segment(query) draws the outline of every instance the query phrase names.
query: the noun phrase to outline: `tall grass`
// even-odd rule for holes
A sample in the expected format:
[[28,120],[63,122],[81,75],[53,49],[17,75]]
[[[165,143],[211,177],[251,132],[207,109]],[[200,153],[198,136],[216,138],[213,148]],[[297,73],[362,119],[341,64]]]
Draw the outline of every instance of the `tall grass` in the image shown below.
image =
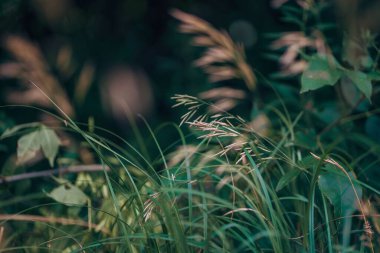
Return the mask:
[[[195,133],[187,137],[179,130],[183,142],[180,148],[163,149],[154,136],[164,133],[151,131],[151,138],[155,142],[160,155],[149,162],[135,147],[124,148],[92,132],[86,131],[67,117],[67,126],[76,132],[92,147],[100,162],[111,170],[104,170],[104,179],[95,192],[101,199],[91,198],[96,203],[92,208],[92,220],[99,226],[90,230],[54,225],[44,222],[34,224],[36,231],[40,229],[54,231],[47,241],[31,245],[15,243],[9,236],[0,252],[44,252],[210,252],[316,252],[355,251],[378,248],[377,241],[369,239],[370,232],[363,227],[363,218],[371,216],[362,212],[348,217],[336,217],[331,210],[331,205],[318,189],[316,179],[326,168],[324,160],[316,158],[294,146],[290,129],[284,131],[280,140],[276,141],[261,137],[247,127],[246,123],[230,114],[210,115],[206,114],[196,115],[210,104],[195,97],[177,95],[175,99],[182,105],[198,109],[185,121]],[[346,232],[340,221],[349,218],[351,225]],[[284,125],[297,128],[298,117]],[[57,204],[47,203],[46,208],[53,210]],[[357,180],[367,192],[373,190]],[[26,213],[42,207],[36,206],[21,213]],[[201,139],[194,143],[194,135]],[[124,140],[124,147],[128,147],[128,142]],[[14,234],[16,239],[23,235]],[[282,114],[281,119],[288,119]]]
[[[169,147],[162,147],[157,136],[165,134],[165,127],[155,131],[146,123],[150,136],[137,137],[153,143],[159,156],[151,157],[143,143],[137,148],[120,137],[100,128],[88,132],[83,125],[76,122],[45,92],[34,85],[52,103],[62,116],[56,116],[66,130],[89,146],[103,169],[103,177],[87,174],[81,174],[71,179],[76,180],[75,184],[89,195],[91,206],[67,205],[53,202],[44,195],[32,195],[0,203],[0,208],[8,208],[13,205],[41,200],[42,204],[23,209],[16,214],[4,217],[0,224],[0,252],[182,252],[377,252],[380,248],[378,237],[380,226],[376,208],[379,192],[355,174],[362,160],[373,159],[374,165],[379,163],[379,144],[353,134],[347,138],[334,132],[334,141],[324,138],[328,129],[315,139],[315,146],[297,136],[307,125],[311,117],[305,109],[292,114],[281,97],[266,106],[265,115],[270,114],[273,127],[276,131],[270,138],[251,123],[227,111],[226,107],[188,95],[175,95],[173,99],[177,106],[185,110],[180,124],[174,126],[178,133],[178,142]],[[243,78],[248,89],[255,90],[258,80],[245,61],[243,48],[233,43],[228,35],[211,27],[208,23],[195,17],[175,10],[172,14],[183,22],[182,31],[197,34],[195,42],[210,49],[198,62],[213,82],[235,78]],[[341,192],[327,191],[321,183],[321,177],[338,187],[349,182],[349,187],[345,187]],[[352,155],[346,146],[353,143],[360,150],[368,150],[360,156]],[[81,217],[77,226],[71,226],[73,219],[65,223],[58,216]],[[36,212],[52,218],[45,219],[28,216]],[[184,126],[188,128],[190,135],[183,132]],[[352,208],[345,212],[343,205]]]

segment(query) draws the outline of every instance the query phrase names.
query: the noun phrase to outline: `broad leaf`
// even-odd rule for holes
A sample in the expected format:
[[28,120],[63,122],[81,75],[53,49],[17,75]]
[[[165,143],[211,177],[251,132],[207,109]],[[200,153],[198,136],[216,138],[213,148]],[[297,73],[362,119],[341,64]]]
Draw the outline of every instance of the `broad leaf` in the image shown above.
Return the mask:
[[40,144],[43,152],[45,156],[49,161],[51,167],[52,166],[53,168],[55,158],[57,154],[59,149],[60,141],[56,133],[52,130],[44,126],[42,126],[39,132],[40,140]]
[[17,157],[19,163],[24,163],[34,158],[39,150],[42,149],[43,154],[49,161],[50,166],[53,166],[55,158],[57,155],[60,143],[60,141],[58,137],[54,131],[42,125],[39,129],[23,136],[18,140]]
[[66,183],[54,189],[49,193],[47,195],[52,198],[56,201],[63,204],[68,205],[83,205],[87,202],[88,198],[84,192],[82,191],[77,187],[69,183]]
[[312,90],[315,90],[327,85],[333,86],[338,80],[341,76],[341,71],[337,67],[337,63],[333,57],[326,58],[328,57],[324,57],[317,55],[315,55],[310,59],[308,68],[303,72],[301,79],[301,93]]
[[28,134],[24,135],[18,140],[17,147],[17,157],[18,163],[22,164],[26,162],[35,157],[35,156],[40,148],[40,141],[39,132],[35,131]]
[[345,216],[349,215],[357,209],[357,204],[358,200],[356,196],[355,190],[360,200],[362,196],[362,188],[356,183],[352,180],[355,180],[353,173],[349,173],[351,179],[353,183],[353,186],[350,181],[345,174],[337,172],[332,172],[332,170],[338,170],[334,166],[329,164],[325,166],[331,170],[321,174],[318,180],[318,184],[321,191],[328,199],[334,207],[334,211],[337,216]]
[[370,98],[372,94],[372,81],[365,73],[358,71],[356,71],[346,70],[345,73],[351,80],[362,93],[370,100]]

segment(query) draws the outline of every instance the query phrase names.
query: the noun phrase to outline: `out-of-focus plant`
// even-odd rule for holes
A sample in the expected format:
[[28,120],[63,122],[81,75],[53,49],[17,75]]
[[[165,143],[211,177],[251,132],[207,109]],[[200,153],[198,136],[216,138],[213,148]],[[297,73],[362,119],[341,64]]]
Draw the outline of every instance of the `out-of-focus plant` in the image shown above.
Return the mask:
[[3,63],[0,67],[0,73],[2,77],[14,78],[21,79],[25,87],[23,91],[12,90],[7,96],[9,102],[19,104],[30,104],[48,107],[52,107],[52,105],[45,95],[40,91],[42,90],[61,108],[70,116],[74,116],[74,108],[69,100],[65,91],[51,72],[49,66],[46,62],[39,48],[35,45],[23,38],[18,36],[10,36],[5,39],[5,46],[15,59],[15,62]]
[[[272,44],[273,49],[287,48],[280,59],[280,64],[283,70],[281,75],[293,75],[302,73],[301,84],[301,92],[318,89],[327,85],[332,86],[340,83],[344,80],[349,80],[369,101],[373,93],[373,85],[380,80],[380,73],[378,69],[378,57],[379,53],[376,44],[376,36],[366,27],[356,23],[344,24],[345,33],[349,35],[353,25],[360,31],[355,37],[341,35],[340,40],[343,44],[338,51],[335,44],[332,51],[328,41],[331,38],[326,37],[330,29],[337,29],[337,27],[330,23],[332,20],[323,20],[322,16],[324,11],[333,4],[322,1],[307,1],[307,7],[297,9],[290,4],[284,4],[284,19],[296,24],[300,30],[283,34],[279,39],[275,40]],[[356,51],[365,53],[354,57],[350,56]],[[339,5],[338,11],[344,11],[344,5]],[[373,50],[373,55],[367,54]],[[344,17],[349,19],[348,13]],[[343,85],[342,89],[348,89]]]
[[201,58],[195,61],[195,65],[203,68],[208,75],[211,82],[216,82],[236,78],[241,78],[245,81],[246,85],[250,90],[254,90],[256,85],[256,78],[248,64],[246,63],[245,58],[244,49],[242,45],[239,45],[233,42],[231,38],[226,32],[217,30],[204,20],[190,14],[178,10],[174,10],[170,13],[183,23],[179,26],[180,32],[194,34],[195,36],[192,42],[195,46],[207,47],[207,49]]
[[[357,65],[347,60],[345,47],[331,44],[328,30],[337,28],[323,17],[329,2],[308,1],[272,1],[284,14],[284,20],[298,25],[299,30],[277,35],[270,46],[276,50],[284,50],[283,54],[270,55],[280,64],[281,73],[268,79],[253,72],[246,61],[243,47],[233,42],[227,33],[218,30],[202,19],[178,10],[172,11],[172,15],[181,21],[180,31],[194,35],[193,44],[207,48],[205,52],[195,63],[207,73],[211,82],[241,79],[246,83],[246,90],[221,85],[203,92],[198,97],[190,95],[174,95],[175,107],[182,107],[185,111],[178,126],[173,124],[179,135],[178,142],[166,148],[162,147],[157,137],[166,134],[166,125],[153,131],[147,123],[149,135],[144,140],[151,139],[158,154],[152,158],[120,137],[98,127],[90,120],[88,126],[76,123],[50,92],[41,93],[63,116],[58,118],[65,130],[82,142],[94,164],[81,165],[78,158],[68,159],[69,148],[54,130],[39,123],[16,126],[5,131],[2,138],[12,138],[19,135],[16,157],[21,161],[29,160],[41,153],[55,169],[2,176],[0,183],[12,190],[12,182],[37,180],[48,175],[58,175],[42,194],[31,197],[9,199],[0,205],[5,211],[0,217],[0,251],[21,250],[32,252],[57,249],[63,252],[202,252],[367,252],[377,252],[380,247],[379,198],[379,183],[375,180],[380,162],[380,150],[378,128],[380,111],[374,99],[379,75],[378,65],[379,55],[376,39],[371,33],[363,32],[366,43],[360,46],[367,49],[369,58]],[[106,77],[106,82],[115,87],[125,84],[124,80],[147,82],[143,76],[124,69],[114,79]],[[117,114],[129,105],[105,87],[106,97],[118,97],[108,105]],[[25,230],[17,234],[17,222],[31,222],[33,228],[27,241],[19,244]],[[246,101],[252,106],[248,117],[239,116],[238,103]],[[93,69],[85,68],[83,78],[89,80]],[[180,125],[187,125],[190,132],[187,136],[181,131]],[[85,82],[77,89],[85,93],[89,84]],[[7,166],[12,174],[15,170],[12,159]],[[135,101],[139,100],[141,93],[135,92]],[[103,172],[103,177],[96,176],[95,172]],[[342,36],[338,41],[345,42],[347,38]],[[25,214],[19,213],[16,203]],[[257,101],[258,94],[265,94]]]

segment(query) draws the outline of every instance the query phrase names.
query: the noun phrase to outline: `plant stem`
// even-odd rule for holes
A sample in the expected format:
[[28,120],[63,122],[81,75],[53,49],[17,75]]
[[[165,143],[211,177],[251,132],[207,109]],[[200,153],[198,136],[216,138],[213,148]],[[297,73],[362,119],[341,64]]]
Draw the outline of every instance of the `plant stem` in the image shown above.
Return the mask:
[[[0,214],[0,221],[18,221],[37,222],[54,223],[58,223],[62,225],[72,225],[85,227],[89,228],[91,227],[96,228],[98,224],[92,224],[94,223],[89,224],[88,222],[78,219],[74,219],[58,217],[48,217],[35,215],[17,214]],[[111,232],[104,228],[100,229],[103,233],[110,234],[110,233]]]
[[[103,171],[103,169],[102,165],[94,164],[92,165],[78,165],[66,167],[62,167],[49,170],[40,171],[20,174],[8,176],[0,176],[0,184],[10,183],[22,180],[41,177],[47,177],[52,175],[59,174],[61,175],[71,173],[90,172],[94,172]],[[109,171],[109,167],[106,167],[106,170]]]

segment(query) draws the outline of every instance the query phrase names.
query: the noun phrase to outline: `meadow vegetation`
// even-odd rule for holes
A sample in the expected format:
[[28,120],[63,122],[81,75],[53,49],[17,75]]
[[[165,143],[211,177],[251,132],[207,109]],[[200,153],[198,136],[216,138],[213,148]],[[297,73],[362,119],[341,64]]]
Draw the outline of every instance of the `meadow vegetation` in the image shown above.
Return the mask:
[[[14,125],[11,119],[1,119],[1,147],[9,156],[2,166],[0,181],[0,252],[207,252],[380,252],[380,185],[378,180],[380,168],[380,93],[379,48],[377,36],[364,26],[349,30],[346,23],[336,24],[325,15],[332,7],[329,1],[295,1],[288,4],[275,0],[284,20],[296,27],[292,32],[266,34],[270,44],[265,56],[281,67],[279,71],[266,77],[249,64],[243,44],[234,41],[226,31],[219,29],[197,16],[175,9],[170,13],[177,23],[179,31],[189,44],[200,48],[200,57],[194,61],[194,67],[203,70],[214,87],[196,95],[172,94],[173,110],[181,112],[182,116],[178,121],[152,127],[143,117],[136,119],[126,112],[136,143],[97,125],[91,117],[86,124],[75,121],[75,111],[64,90],[49,71],[41,53],[29,42],[19,37],[7,37],[6,47],[22,69],[16,69],[12,76],[25,81],[29,91],[28,96],[41,102],[37,105],[5,105],[0,108],[4,111],[15,109],[44,114],[49,120]],[[163,146],[161,141],[169,130],[175,133],[177,141]],[[144,123],[144,131],[137,125],[136,120]],[[20,48],[27,48],[28,54],[21,54]],[[41,171],[41,163],[51,169]],[[347,29],[346,33],[339,33],[339,29]]]

